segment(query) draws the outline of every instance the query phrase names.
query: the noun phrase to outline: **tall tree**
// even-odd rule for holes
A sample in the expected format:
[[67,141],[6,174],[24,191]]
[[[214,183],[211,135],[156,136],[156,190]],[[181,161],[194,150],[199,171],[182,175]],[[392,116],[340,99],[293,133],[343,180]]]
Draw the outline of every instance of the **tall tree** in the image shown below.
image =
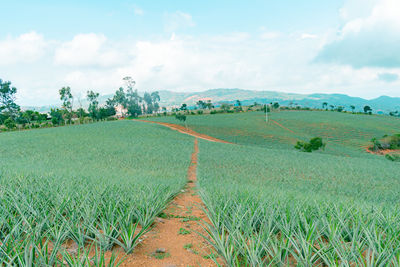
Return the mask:
[[350,105],[350,107],[353,113],[354,113],[355,107],[354,105]]
[[15,95],[17,91],[16,87],[11,86],[11,82],[7,81],[2,82],[4,81],[0,78],[0,114],[4,114],[2,115],[6,117],[12,117],[10,118],[15,119],[19,112],[20,108],[15,102],[16,98]]
[[158,111],[160,107],[158,102],[160,101],[160,96],[158,91],[154,91],[156,92],[152,92],[151,95],[152,100],[153,104],[153,111],[156,112]]
[[73,98],[70,87],[62,87],[59,91],[60,96],[60,100],[64,101],[63,102],[62,106],[65,111],[65,116],[69,123],[71,124],[73,112],[72,110],[73,106]]
[[273,108],[276,109],[278,109],[280,106],[278,102],[274,102],[273,104]]
[[201,100],[200,100],[195,104],[198,105],[200,109],[205,109],[207,107],[205,102]]
[[53,126],[60,125],[64,120],[63,121],[62,111],[58,109],[51,109],[50,113],[51,119]]
[[208,100],[205,104],[205,108],[206,107],[211,110],[213,107],[214,109],[214,106],[211,101],[212,100]]
[[363,110],[364,108],[364,113],[372,113],[372,108],[369,106],[368,105],[364,106]]
[[120,105],[124,107],[125,108],[127,108],[127,100],[125,92],[123,87],[120,87],[115,93],[113,100],[116,105]]
[[143,111],[144,109],[146,113],[149,114],[153,113],[153,101],[151,95],[152,94],[150,94],[146,92],[145,91],[143,98],[145,105],[143,107]]
[[139,95],[137,89],[133,90],[136,83],[130,76],[128,76],[124,78],[123,79],[127,88],[126,99],[126,107],[130,116],[135,117],[142,114],[142,108],[140,104],[142,102],[142,98]]
[[327,102],[323,102],[322,104],[322,108],[325,109],[327,109],[328,103]]
[[88,109],[89,115],[93,120],[97,120],[98,118],[98,101],[99,93],[96,93],[91,90],[92,91],[87,91],[87,99],[90,103]]
[[187,110],[187,104],[183,103],[180,108],[180,110],[185,111]]

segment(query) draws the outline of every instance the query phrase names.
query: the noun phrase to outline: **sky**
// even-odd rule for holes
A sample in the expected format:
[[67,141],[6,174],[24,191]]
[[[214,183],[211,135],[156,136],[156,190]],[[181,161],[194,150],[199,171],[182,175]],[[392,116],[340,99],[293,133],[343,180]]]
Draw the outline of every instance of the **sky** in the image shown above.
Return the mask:
[[250,0],[246,1],[228,0],[179,1],[81,0],[58,1],[42,0],[0,0],[2,12],[0,19],[0,79],[10,81],[18,89],[17,104],[40,106],[59,102],[58,90],[64,86],[70,86],[75,98],[85,98],[86,90],[93,90],[102,94],[111,94],[123,85],[123,78],[130,75],[136,82],[137,88],[141,91],[168,90],[175,91],[202,91],[214,88],[234,88],[302,93],[341,93],[370,99],[383,95],[400,97],[400,0]]

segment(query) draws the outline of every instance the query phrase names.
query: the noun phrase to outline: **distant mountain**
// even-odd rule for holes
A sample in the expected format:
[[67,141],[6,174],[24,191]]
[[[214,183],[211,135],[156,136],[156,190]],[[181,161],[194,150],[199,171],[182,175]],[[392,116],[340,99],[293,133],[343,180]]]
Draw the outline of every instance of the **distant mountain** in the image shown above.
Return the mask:
[[375,112],[380,112],[387,113],[391,111],[400,110],[400,97],[395,97],[383,96],[369,100],[358,97],[353,97],[343,94],[303,94],[287,93],[272,91],[258,91],[238,89],[213,89],[202,92],[184,93],[166,91],[160,91],[161,103],[162,106],[180,105],[184,102],[190,106],[195,104],[199,99],[209,99],[214,103],[219,104],[223,102],[233,103],[237,100],[241,101],[243,105],[249,105],[255,102],[263,104],[273,102],[278,102],[282,105],[297,105],[315,108],[320,108],[325,101],[328,105],[343,106],[348,110],[350,110],[350,106],[354,105],[357,111],[361,111],[365,105],[369,105],[373,110]]
[[[258,91],[238,89],[212,89],[200,92],[183,92],[159,91],[161,100],[159,105],[168,107],[175,106],[179,106],[183,103],[193,107],[198,100],[211,100],[214,104],[218,105],[224,102],[229,103],[233,103],[237,100],[241,101],[243,105],[249,105],[255,102],[263,104],[273,102],[278,102],[282,105],[297,105],[318,108],[322,107],[322,103],[326,102],[330,105],[339,106],[344,106],[346,110],[350,110],[350,105],[354,105],[357,111],[361,111],[365,105],[369,105],[373,110],[373,112],[378,112],[387,113],[391,111],[400,110],[400,97],[395,97],[383,96],[369,100],[358,97],[353,97],[343,94],[303,94],[287,93],[272,91]],[[99,104],[104,104],[107,98],[113,97],[112,95],[104,95],[99,98]],[[50,106],[45,107],[34,107],[35,110],[45,111],[50,110]],[[85,108],[89,105],[84,100],[81,105]]]

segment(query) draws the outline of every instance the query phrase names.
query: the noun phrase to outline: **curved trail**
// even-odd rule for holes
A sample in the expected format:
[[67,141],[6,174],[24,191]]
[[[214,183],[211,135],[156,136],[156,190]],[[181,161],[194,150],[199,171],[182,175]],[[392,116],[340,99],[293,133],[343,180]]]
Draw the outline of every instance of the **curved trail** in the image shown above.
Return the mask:
[[175,130],[184,134],[187,134],[195,137],[213,142],[226,143],[233,144],[233,143],[223,140],[213,137],[203,134],[196,132],[190,129],[188,129],[180,125],[169,123],[155,121],[141,120],[137,120],[140,121],[162,125],[169,128],[173,130]]
[[[165,218],[157,218],[155,221],[155,226],[146,236],[143,241],[135,250],[120,266],[162,267],[173,266],[180,266],[184,267],[189,266],[200,266],[205,267],[212,266],[216,266],[215,262],[211,259],[207,258],[213,251],[204,238],[195,232],[199,232],[205,235],[205,231],[199,224],[202,220],[209,223],[207,216],[200,207],[205,207],[197,193],[195,188],[198,150],[198,141],[195,137],[194,146],[194,150],[191,156],[191,162],[187,174],[187,184],[180,194],[178,194],[164,211]],[[158,249],[166,250],[162,253],[155,253]]]

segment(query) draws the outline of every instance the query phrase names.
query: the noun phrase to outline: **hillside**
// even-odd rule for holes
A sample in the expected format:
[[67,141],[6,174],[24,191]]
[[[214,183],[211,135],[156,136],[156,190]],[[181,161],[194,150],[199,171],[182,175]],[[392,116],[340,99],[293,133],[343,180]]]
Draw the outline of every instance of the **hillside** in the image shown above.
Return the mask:
[[[167,107],[179,105],[185,103],[192,107],[199,99],[210,100],[217,105],[222,102],[234,103],[237,100],[242,101],[243,105],[249,105],[255,102],[262,103],[278,102],[282,105],[298,105],[310,107],[321,107],[323,102],[336,106],[342,105],[348,110],[350,110],[350,105],[354,105],[357,111],[361,111],[365,105],[371,106],[374,112],[378,112],[387,113],[391,111],[400,110],[400,97],[395,97],[383,96],[369,100],[358,97],[353,97],[343,94],[305,94],[287,93],[272,91],[260,91],[237,89],[211,89],[206,91],[196,92],[185,92],[159,91],[161,99],[160,105]],[[51,107],[58,107],[61,103],[55,103],[53,105],[38,107],[22,107],[25,109],[32,109],[43,112],[49,111]],[[106,100],[113,96],[110,94],[108,95],[103,95],[99,97],[99,103],[104,104]],[[88,106],[87,101],[82,101],[83,108]]]
[[[205,115],[200,116],[194,115],[187,117],[186,124],[189,128],[200,133],[212,136],[226,141],[244,145],[279,149],[292,150],[297,141],[306,141],[313,137],[318,136],[322,137],[327,144],[324,154],[330,154],[342,156],[369,157],[372,155],[365,153],[365,148],[370,144],[370,140],[375,137],[380,137],[386,134],[394,134],[400,132],[400,118],[378,115],[371,116],[325,111],[282,111],[270,113],[270,123],[265,123],[265,114],[261,112],[249,112],[229,114]],[[146,118],[149,120],[171,123],[179,123],[174,117],[169,116],[163,117]]]

